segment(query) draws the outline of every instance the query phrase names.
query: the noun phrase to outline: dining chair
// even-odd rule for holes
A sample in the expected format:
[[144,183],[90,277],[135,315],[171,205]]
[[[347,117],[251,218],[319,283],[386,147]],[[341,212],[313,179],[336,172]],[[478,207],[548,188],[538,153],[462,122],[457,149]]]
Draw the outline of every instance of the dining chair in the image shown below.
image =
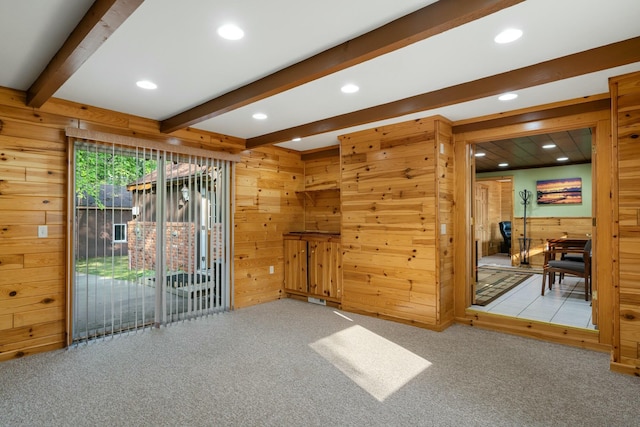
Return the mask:
[[[564,275],[571,275],[583,278],[585,285],[585,300],[588,301],[591,291],[591,240],[588,240],[583,248],[570,248],[564,247],[556,249],[550,247],[545,254],[545,262],[543,275],[541,295],[544,296],[547,277],[549,281],[548,286],[551,291],[556,272],[559,276],[559,282],[563,279]],[[564,256],[564,258],[556,259],[556,255]]]

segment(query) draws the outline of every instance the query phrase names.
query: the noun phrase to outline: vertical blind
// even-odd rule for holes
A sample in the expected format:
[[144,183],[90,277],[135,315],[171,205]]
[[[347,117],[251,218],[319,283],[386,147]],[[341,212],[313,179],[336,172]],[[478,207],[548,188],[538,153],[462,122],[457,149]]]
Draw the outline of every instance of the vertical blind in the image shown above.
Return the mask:
[[112,143],[99,143],[76,141],[74,145],[74,199],[71,328],[74,343],[129,331],[133,331],[226,310],[231,306],[231,252],[233,161],[202,156],[180,154],[147,147],[128,147]]

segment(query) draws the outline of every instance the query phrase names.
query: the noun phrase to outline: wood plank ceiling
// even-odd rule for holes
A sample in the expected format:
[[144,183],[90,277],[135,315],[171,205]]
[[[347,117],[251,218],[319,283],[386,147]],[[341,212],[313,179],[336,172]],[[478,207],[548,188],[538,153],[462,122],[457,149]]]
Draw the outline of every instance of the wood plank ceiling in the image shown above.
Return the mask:
[[[503,171],[575,164],[591,163],[592,133],[590,128],[574,130],[494,141],[482,143],[475,146],[476,173],[486,172]],[[568,158],[564,162],[558,158]],[[506,162],[508,166],[498,166]],[[477,154],[484,154],[482,157]]]

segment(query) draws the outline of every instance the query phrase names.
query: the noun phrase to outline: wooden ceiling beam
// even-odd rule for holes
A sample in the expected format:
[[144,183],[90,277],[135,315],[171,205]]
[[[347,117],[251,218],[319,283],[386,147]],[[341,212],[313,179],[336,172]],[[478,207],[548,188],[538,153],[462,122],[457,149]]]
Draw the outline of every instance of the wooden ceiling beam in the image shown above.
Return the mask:
[[31,107],[40,108],[80,67],[145,0],[96,0],[43,71],[27,91],[26,104]]
[[239,88],[162,121],[160,127],[161,132],[169,133],[187,127],[315,80],[449,30],[519,3],[525,0],[466,0],[462,2],[458,0],[441,0],[371,31]]
[[246,148],[253,148],[264,145],[288,141],[295,137],[304,137],[329,132],[433,109],[536,86],[640,61],[640,37],[630,39],[607,45],[488,77],[357,111],[309,123],[247,139]]

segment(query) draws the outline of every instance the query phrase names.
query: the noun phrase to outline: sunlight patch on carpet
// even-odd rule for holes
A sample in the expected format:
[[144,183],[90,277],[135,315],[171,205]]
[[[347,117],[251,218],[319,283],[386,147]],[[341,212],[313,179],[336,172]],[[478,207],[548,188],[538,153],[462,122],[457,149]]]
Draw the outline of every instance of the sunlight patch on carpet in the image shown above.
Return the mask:
[[381,402],[397,391],[431,365],[430,362],[406,349],[358,325],[355,325],[310,344],[310,347],[332,364],[344,374],[379,401]]

